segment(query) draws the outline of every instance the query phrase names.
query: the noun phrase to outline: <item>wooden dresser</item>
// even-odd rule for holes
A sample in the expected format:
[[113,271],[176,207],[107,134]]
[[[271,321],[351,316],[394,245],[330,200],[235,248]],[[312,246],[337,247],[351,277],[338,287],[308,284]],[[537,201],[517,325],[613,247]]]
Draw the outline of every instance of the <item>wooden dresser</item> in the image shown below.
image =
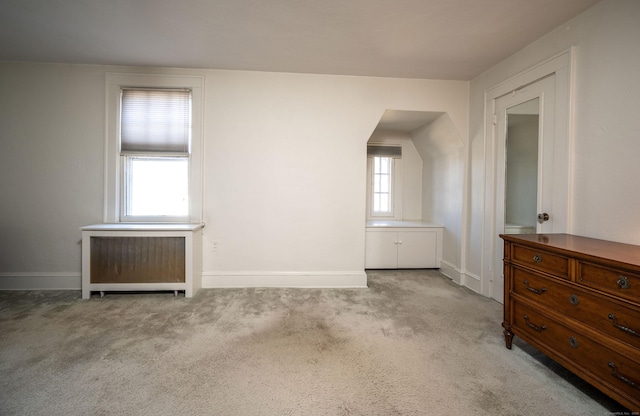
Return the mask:
[[640,411],[640,246],[617,243],[565,234],[531,234],[527,235],[499,235],[504,241],[504,267],[505,289],[503,329],[507,348],[511,349],[513,337],[518,336],[634,412]]

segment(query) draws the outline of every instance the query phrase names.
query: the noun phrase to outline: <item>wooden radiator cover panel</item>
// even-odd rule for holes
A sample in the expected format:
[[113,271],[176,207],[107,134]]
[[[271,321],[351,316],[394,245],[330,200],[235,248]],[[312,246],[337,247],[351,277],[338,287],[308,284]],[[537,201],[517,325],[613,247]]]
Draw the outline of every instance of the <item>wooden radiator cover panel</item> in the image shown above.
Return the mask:
[[185,237],[97,237],[93,236],[90,240],[90,269],[91,283],[185,283]]

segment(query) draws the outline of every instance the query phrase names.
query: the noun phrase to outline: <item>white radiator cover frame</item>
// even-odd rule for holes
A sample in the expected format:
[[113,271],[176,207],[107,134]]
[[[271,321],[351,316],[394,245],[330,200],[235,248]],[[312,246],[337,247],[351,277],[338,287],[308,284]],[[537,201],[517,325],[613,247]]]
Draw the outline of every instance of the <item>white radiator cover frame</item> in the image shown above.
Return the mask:
[[[96,224],[82,227],[82,299],[89,299],[92,291],[158,291],[162,290],[185,291],[185,297],[189,298],[195,295],[202,286],[202,229],[205,224],[180,224],[176,223],[156,224],[112,223],[114,224]],[[185,282],[175,283],[91,283],[90,242],[92,237],[183,237],[185,241]]]

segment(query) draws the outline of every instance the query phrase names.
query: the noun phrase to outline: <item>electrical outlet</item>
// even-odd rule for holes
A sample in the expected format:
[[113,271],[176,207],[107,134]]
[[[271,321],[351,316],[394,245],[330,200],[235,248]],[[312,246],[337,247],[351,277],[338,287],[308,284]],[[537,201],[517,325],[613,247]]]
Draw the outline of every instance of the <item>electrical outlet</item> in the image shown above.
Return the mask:
[[219,247],[219,244],[217,240],[216,241],[212,241],[211,243],[212,251],[218,251]]

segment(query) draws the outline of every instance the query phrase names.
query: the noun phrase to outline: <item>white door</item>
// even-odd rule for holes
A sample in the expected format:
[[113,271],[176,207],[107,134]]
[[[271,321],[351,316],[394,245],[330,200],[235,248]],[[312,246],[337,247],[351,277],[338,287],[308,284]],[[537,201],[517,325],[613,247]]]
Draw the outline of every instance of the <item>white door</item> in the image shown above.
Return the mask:
[[502,240],[497,235],[502,233],[534,230],[538,233],[550,233],[553,229],[553,194],[555,119],[555,74],[546,77],[495,99],[494,116],[496,147],[496,204],[495,233],[496,243],[494,271],[496,270],[492,284],[492,297],[502,303],[504,298],[504,280],[502,270],[502,261],[504,252]]

